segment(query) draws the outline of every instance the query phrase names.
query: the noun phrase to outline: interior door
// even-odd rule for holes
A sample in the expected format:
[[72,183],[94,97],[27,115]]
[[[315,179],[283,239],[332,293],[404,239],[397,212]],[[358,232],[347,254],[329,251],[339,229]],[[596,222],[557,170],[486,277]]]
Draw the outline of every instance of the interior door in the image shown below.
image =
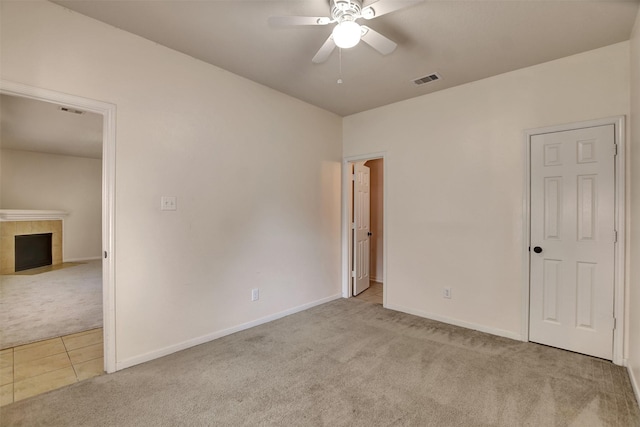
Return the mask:
[[369,288],[370,250],[370,168],[364,165],[364,162],[359,162],[354,165],[354,242],[354,266],[353,295],[356,295]]
[[615,136],[613,124],[575,130],[536,135],[531,138],[531,227],[530,274],[530,341],[611,360],[613,355],[614,255],[615,232],[614,228],[615,188]]

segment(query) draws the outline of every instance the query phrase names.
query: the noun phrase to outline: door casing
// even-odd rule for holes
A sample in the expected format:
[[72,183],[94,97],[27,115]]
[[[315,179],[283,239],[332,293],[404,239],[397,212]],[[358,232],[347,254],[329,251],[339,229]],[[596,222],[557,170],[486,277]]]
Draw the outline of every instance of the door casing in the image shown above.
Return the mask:
[[[353,278],[352,295],[357,295],[364,291],[370,287],[370,268],[371,246],[371,216],[370,212],[371,188],[370,182],[371,175],[370,168],[364,165],[367,162],[354,162],[352,206],[352,220],[354,225],[352,235],[352,271],[356,273]],[[363,203],[368,199],[369,203]],[[361,242],[363,247],[359,248]]]
[[351,191],[351,172],[350,164],[355,162],[379,159],[383,159],[384,163],[383,172],[383,249],[383,281],[384,285],[383,300],[383,307],[387,307],[387,297],[390,284],[387,279],[387,224],[388,176],[388,166],[387,168],[388,154],[385,152],[372,153],[356,156],[352,156],[343,158],[342,169],[342,219],[341,223],[342,227],[342,294],[343,298],[349,298],[352,296],[351,287],[351,253],[350,236],[351,232],[350,227],[351,222],[350,217],[350,204],[352,196]]
[[96,113],[103,116],[103,149],[102,172],[102,250],[108,255],[103,258],[102,286],[103,300],[104,369],[107,373],[116,372],[115,314],[115,171],[116,105],[89,99],[0,79],[0,93],[25,98],[38,100]]
[[624,366],[625,316],[624,304],[625,298],[625,240],[626,235],[625,222],[625,116],[619,116],[607,118],[541,128],[526,130],[524,141],[524,177],[523,206],[522,289],[522,313],[521,334],[524,341],[529,341],[530,267],[530,249],[531,205],[530,201],[531,175],[530,158],[531,138],[535,135],[613,124],[615,128],[615,141],[618,150],[615,159],[615,229],[617,233],[617,241],[614,246],[614,316],[616,320],[616,325],[613,335],[613,363]]

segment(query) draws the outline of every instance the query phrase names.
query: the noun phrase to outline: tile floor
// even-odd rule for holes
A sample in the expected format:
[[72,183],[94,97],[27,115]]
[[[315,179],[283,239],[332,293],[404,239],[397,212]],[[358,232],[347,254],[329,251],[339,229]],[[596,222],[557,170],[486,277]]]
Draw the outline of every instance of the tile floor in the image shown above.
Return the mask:
[[383,284],[379,282],[370,281],[370,287],[366,290],[356,296],[356,298],[370,302],[382,305],[383,303]]
[[71,384],[80,381],[103,374],[103,328],[91,330],[7,349],[0,351],[0,406],[4,405]]

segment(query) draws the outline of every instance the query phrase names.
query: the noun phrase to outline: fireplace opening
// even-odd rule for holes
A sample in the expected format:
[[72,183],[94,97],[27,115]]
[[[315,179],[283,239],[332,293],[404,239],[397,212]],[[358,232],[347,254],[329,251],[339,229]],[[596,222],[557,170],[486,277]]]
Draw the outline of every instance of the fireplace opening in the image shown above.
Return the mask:
[[44,234],[15,235],[15,272],[43,266],[52,265],[52,233],[42,233]]

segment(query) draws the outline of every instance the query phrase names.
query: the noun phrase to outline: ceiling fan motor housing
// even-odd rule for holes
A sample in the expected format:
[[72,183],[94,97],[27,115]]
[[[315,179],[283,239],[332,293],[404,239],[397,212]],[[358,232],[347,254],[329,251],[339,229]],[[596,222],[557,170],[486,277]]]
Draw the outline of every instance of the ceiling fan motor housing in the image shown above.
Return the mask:
[[331,15],[332,19],[339,23],[343,21],[355,21],[360,15],[362,8],[362,0],[330,0],[331,11]]

